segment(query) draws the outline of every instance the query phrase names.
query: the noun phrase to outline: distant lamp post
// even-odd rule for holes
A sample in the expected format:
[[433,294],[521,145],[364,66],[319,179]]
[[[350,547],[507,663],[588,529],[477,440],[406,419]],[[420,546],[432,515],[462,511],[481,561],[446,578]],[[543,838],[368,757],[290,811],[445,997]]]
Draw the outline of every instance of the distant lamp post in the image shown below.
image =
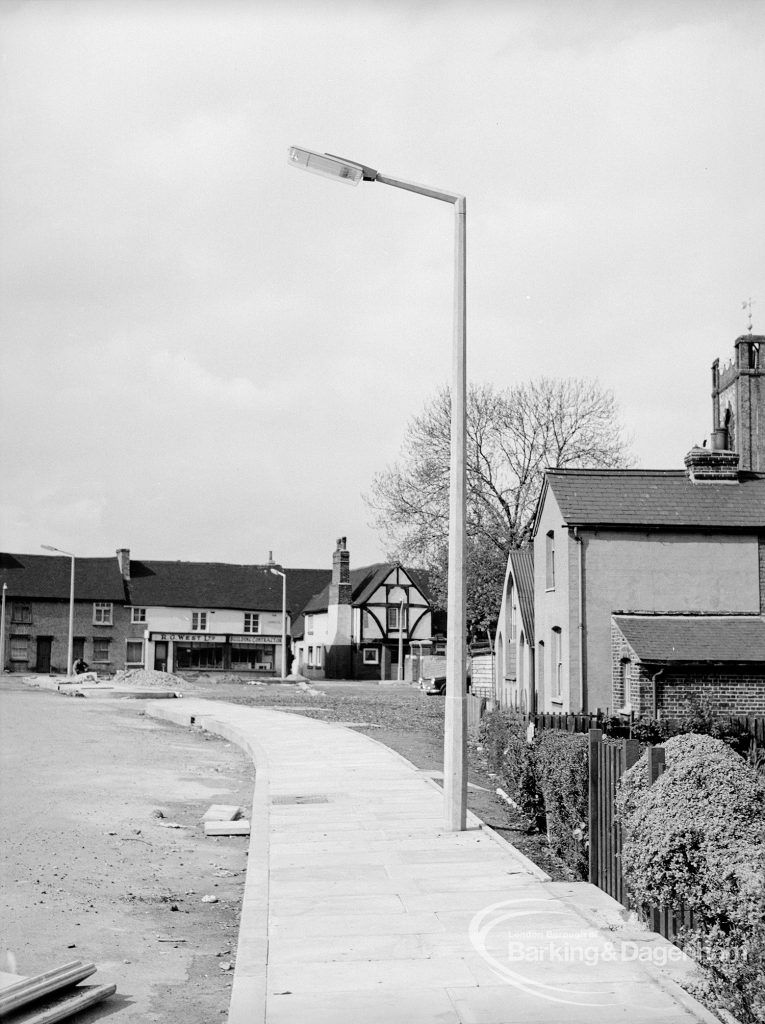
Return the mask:
[[52,546],[43,544],[41,547],[46,550],[65,555],[71,558],[70,588],[69,611],[68,640],[67,663],[67,676],[71,678],[73,671],[73,631],[74,609],[75,567],[75,555]]
[[465,478],[466,376],[466,196],[386,176],[365,165],[328,154],[323,154],[290,146],[287,159],[295,167],[356,186],[361,181],[375,181],[452,204],[455,209],[455,260],[454,335],[452,356],[451,433],[447,656],[444,760],[444,785],[446,824],[453,832],[466,829],[467,789],[466,729],[466,659],[465,520],[466,498]]
[[286,573],[271,566],[270,571],[271,573],[282,577],[282,643],[281,666],[281,679],[287,678],[287,664],[286,635],[287,631],[286,624],[287,609],[286,608]]
[[2,590],[2,596],[0,614],[0,673],[4,672],[5,668],[5,629],[6,601],[7,583],[3,581]]

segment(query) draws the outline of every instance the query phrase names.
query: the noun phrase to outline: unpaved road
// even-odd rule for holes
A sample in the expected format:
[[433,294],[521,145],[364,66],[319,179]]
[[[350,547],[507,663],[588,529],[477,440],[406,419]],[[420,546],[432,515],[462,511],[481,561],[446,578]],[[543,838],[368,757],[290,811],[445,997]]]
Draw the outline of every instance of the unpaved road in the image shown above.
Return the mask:
[[[205,839],[199,819],[211,803],[240,804],[249,816],[254,774],[250,760],[233,745],[202,733],[158,722],[142,714],[140,700],[78,699],[29,688],[5,675],[0,682],[0,874],[3,906],[0,927],[0,969],[8,969],[6,950],[14,954],[19,974],[35,974],[74,959],[95,962],[99,971],[88,981],[117,984],[117,996],[78,1017],[78,1023],[109,1019],[118,1024],[159,1020],[168,1024],[206,1024],[226,1017],[233,971],[222,968],[234,964],[248,841],[245,837]],[[202,903],[204,895],[218,896],[218,903]]]

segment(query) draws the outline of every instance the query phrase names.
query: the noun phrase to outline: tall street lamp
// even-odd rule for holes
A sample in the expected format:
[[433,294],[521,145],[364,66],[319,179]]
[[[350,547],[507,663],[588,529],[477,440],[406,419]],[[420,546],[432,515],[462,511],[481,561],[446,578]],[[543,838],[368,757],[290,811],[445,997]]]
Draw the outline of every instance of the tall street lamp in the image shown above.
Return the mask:
[[67,676],[71,678],[73,671],[73,630],[74,608],[75,566],[75,555],[52,546],[43,544],[41,547],[46,550],[65,555],[71,558],[70,588],[69,611],[68,638],[67,669]]
[[0,616],[0,673],[5,672],[5,627],[6,601],[7,583],[3,581],[2,590],[2,594]]
[[286,661],[287,656],[286,647],[286,617],[287,613],[286,608],[286,572],[277,569],[272,567],[269,572],[282,577],[282,643],[281,666],[281,679],[287,678]]
[[295,167],[354,185],[362,181],[374,181],[452,204],[455,210],[455,258],[454,331],[452,357],[450,493],[448,593],[448,616],[444,767],[445,810],[447,827],[455,832],[466,828],[467,781],[466,734],[466,664],[465,513],[466,497],[465,474],[466,382],[466,196],[390,177],[360,163],[291,146],[288,152],[289,162]]

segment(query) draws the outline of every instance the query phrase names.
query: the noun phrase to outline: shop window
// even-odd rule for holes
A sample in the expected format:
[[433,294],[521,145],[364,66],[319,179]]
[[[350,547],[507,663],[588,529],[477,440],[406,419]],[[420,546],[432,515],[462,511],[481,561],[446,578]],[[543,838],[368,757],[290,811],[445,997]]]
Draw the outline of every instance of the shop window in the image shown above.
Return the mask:
[[143,641],[139,640],[128,640],[126,644],[126,664],[143,664]]
[[546,590],[555,590],[555,540],[554,531],[549,531],[546,536]]
[[25,636],[10,636],[10,661],[28,661],[28,648],[29,638]]
[[146,622],[146,607],[133,607],[131,610],[131,622],[135,624]]
[[206,670],[223,668],[223,646],[210,643],[190,643],[186,644],[178,643],[174,645],[175,666],[179,669],[193,669]]
[[244,614],[244,624],[243,633],[256,634],[260,632],[260,616],[258,613],[246,612]]
[[112,625],[112,620],[113,604],[110,602],[94,602],[93,607],[93,624],[98,625]]
[[99,638],[101,637],[93,639],[93,662],[109,662],[110,638]]
[[32,624],[32,610],[30,605],[13,603],[11,621],[14,623]]
[[194,611],[192,614],[192,631],[207,631],[207,619],[208,615],[206,611]]
[[363,651],[363,664],[379,664],[379,648],[365,648]]

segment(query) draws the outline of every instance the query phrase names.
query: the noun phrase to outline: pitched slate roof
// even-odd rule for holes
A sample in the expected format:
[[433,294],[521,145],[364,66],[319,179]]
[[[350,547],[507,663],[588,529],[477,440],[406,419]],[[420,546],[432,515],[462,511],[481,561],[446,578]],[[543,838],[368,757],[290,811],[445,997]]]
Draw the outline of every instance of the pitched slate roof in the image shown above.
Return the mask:
[[[7,597],[43,600],[70,600],[71,558],[66,556],[50,555],[0,553],[0,588],[3,582],[7,583]],[[116,557],[106,558],[75,557],[75,600],[125,602],[126,594]]]
[[282,579],[270,572],[268,566],[173,561],[139,561],[131,559],[129,591],[131,603],[138,606],[202,607],[282,611]]
[[693,483],[684,471],[644,470],[598,470],[560,469],[547,471],[537,513],[537,522],[547,489],[551,489],[568,525],[605,526],[632,528],[653,527],[688,529],[723,529],[748,530],[765,528],[765,476],[741,477],[737,483],[709,482]]
[[288,606],[294,620],[302,611],[310,599],[327,585],[331,578],[331,569],[287,569],[287,596]]
[[708,616],[614,615],[613,620],[642,662],[661,663],[708,662],[765,662],[765,618],[758,616]]
[[534,554],[532,545],[527,545],[520,549],[512,550],[509,555],[515,584],[518,594],[518,600],[527,642],[533,644],[534,640]]

